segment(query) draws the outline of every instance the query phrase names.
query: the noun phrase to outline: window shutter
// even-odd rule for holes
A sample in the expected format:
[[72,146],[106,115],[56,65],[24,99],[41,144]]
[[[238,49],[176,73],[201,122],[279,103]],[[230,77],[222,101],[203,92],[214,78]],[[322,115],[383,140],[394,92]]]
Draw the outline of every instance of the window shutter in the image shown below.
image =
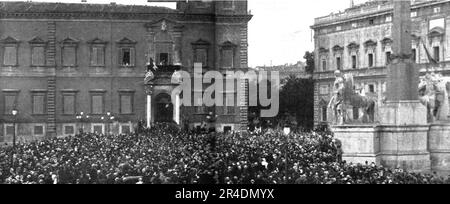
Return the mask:
[[6,95],[5,98],[5,115],[9,115],[13,114],[11,113],[15,103],[16,103],[16,96],[14,95]]
[[231,49],[225,49],[224,51],[223,49],[222,56],[222,66],[225,68],[232,68],[233,66],[233,50]]
[[63,96],[64,104],[64,108],[63,113],[66,114],[75,114],[75,96],[67,95],[65,96]]
[[66,66],[75,66],[76,64],[76,48],[74,47],[64,47],[63,50],[63,65]]
[[39,65],[43,65],[41,66],[45,65],[45,48],[43,47],[39,47],[38,50],[38,61]]
[[227,113],[230,114],[234,114],[235,112],[235,106],[236,104],[235,95],[234,93],[232,94],[227,94],[226,97],[226,105]]
[[123,54],[124,50],[125,49],[121,48],[119,50],[119,65],[124,65],[123,60]]
[[17,51],[16,47],[5,47],[4,60],[4,65],[6,65],[13,66],[17,64]]
[[6,134],[7,136],[11,136],[15,133],[15,129],[17,128],[13,127],[15,126],[10,125],[6,126]]
[[92,113],[95,114],[102,114],[103,112],[103,96],[99,95],[96,95],[92,96]]
[[103,47],[99,48],[97,48],[97,63],[99,66],[103,66],[105,65],[105,61],[104,52],[105,51]]
[[91,49],[91,65],[95,66],[98,65],[97,60],[97,48],[93,47]]
[[172,65],[174,60],[173,59],[173,54],[172,53],[168,53],[168,59],[167,63],[168,65]]
[[37,51],[38,53],[37,47],[33,47],[32,50],[32,54],[31,59],[32,57],[32,62],[31,62],[33,66],[39,65],[38,64],[38,55]]
[[135,53],[135,49],[134,48],[130,48],[130,64],[131,66],[135,66],[135,60],[136,58]]
[[44,110],[45,96],[41,95],[37,95],[33,97],[33,114],[44,114]]
[[122,95],[121,98],[121,113],[124,114],[131,114],[132,112],[132,96],[128,95]]
[[31,64],[34,66],[41,66],[45,65],[45,51],[44,47],[33,47],[32,51],[31,60]]

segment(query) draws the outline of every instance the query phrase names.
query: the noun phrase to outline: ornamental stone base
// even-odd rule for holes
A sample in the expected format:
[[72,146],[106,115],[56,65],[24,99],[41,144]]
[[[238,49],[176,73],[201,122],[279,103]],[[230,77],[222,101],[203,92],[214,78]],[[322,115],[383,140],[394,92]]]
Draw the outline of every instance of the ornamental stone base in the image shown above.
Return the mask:
[[[446,162],[446,158],[440,158],[438,154],[432,154],[436,157],[436,161],[444,160],[444,162],[434,162],[432,167],[432,155],[428,146],[430,125],[417,125],[411,126],[389,125],[347,125],[345,126],[334,126],[332,129],[336,138],[342,143],[343,159],[349,163],[359,163],[363,164],[367,162],[391,168],[399,168],[411,171],[429,171],[432,169],[445,169]],[[440,134],[447,134],[441,131],[437,137],[446,137]]]
[[429,149],[431,156],[431,165],[433,171],[450,171],[450,123],[449,122],[445,123],[435,123],[430,125],[429,134]]

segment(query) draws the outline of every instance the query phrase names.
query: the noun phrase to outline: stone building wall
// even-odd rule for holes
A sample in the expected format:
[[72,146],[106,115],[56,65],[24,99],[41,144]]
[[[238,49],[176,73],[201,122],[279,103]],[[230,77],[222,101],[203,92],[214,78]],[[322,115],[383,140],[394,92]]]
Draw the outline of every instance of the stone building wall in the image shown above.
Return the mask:
[[[346,73],[352,73],[356,78],[356,90],[362,90],[377,97],[379,105],[383,99],[386,86],[386,75],[387,53],[391,52],[392,38],[391,34],[393,5],[387,2],[372,2],[350,8],[346,11],[315,19],[315,23],[312,27],[315,32],[315,53],[316,65],[314,77],[316,81],[315,86],[318,94],[315,98],[315,123],[330,122],[331,115],[327,108],[328,121],[323,121],[324,104],[328,104],[333,92],[332,86],[334,79],[334,71],[338,69],[337,61],[341,60],[341,70]],[[413,24],[411,33],[413,37],[412,48],[416,53],[416,62],[422,74],[426,73],[427,68],[431,68],[425,49],[424,44],[434,57],[435,47],[439,50],[439,65],[434,67],[435,71],[450,75],[450,52],[448,52],[450,35],[448,31],[450,23],[450,1],[444,0],[438,1],[414,1],[411,13]],[[356,68],[354,68],[352,56],[356,56]],[[369,53],[373,56],[373,62],[370,67]]]
[[[139,120],[145,119],[146,97],[143,80],[147,69],[146,65],[150,57],[155,58],[149,47],[149,24],[163,20],[181,25],[182,29],[180,52],[182,68],[191,72],[194,65],[194,52],[192,44],[200,40],[210,43],[208,50],[208,70],[224,70],[220,66],[220,45],[229,42],[236,45],[233,69],[247,68],[247,34],[247,25],[252,16],[237,5],[227,11],[214,13],[223,9],[212,3],[207,8],[198,8],[191,12],[180,2],[177,10],[159,7],[87,4],[65,4],[18,2],[0,2],[0,40],[2,40],[0,55],[3,63],[5,48],[11,45],[17,45],[17,66],[8,66],[1,62],[0,71],[0,142],[11,142],[11,125],[16,121],[19,140],[31,140],[55,136],[65,136],[66,125],[76,130],[82,127],[89,131],[93,124],[103,125],[104,132],[108,123],[100,119],[109,111],[117,117],[111,126],[111,130],[118,132],[122,129],[132,128]],[[94,115],[86,122],[76,121],[76,114],[63,114],[63,96],[68,93],[75,95],[75,112],[90,114],[93,93],[104,95],[103,113]],[[45,66],[31,66],[33,41],[45,45]],[[121,43],[131,43],[134,66],[121,66],[119,62]],[[76,46],[76,66],[63,66],[63,48],[65,44]],[[91,50],[94,44],[104,46],[104,66],[91,66]],[[34,93],[45,93],[45,114],[33,115],[32,110]],[[120,114],[120,95],[124,92],[132,95],[132,114]],[[17,95],[16,102],[19,115],[14,119],[6,110],[6,95]],[[237,106],[235,116],[225,116],[219,122],[237,126],[241,125],[240,108]],[[194,108],[186,108],[186,115],[192,116],[191,124],[202,122],[202,116],[193,117]],[[45,134],[39,135],[34,134],[34,126],[42,126]],[[191,2],[189,8],[196,8],[195,2]],[[247,2],[238,2],[245,5]],[[22,7],[28,8],[25,12]]]

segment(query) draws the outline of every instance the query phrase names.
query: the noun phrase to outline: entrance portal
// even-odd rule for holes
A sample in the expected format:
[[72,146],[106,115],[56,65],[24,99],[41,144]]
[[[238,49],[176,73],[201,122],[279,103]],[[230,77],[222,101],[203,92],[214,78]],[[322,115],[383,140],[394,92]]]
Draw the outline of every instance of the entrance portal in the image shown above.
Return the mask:
[[171,96],[167,94],[163,93],[164,94],[159,94],[156,98],[156,115],[155,122],[166,123],[174,122],[173,121],[173,105],[171,101]]

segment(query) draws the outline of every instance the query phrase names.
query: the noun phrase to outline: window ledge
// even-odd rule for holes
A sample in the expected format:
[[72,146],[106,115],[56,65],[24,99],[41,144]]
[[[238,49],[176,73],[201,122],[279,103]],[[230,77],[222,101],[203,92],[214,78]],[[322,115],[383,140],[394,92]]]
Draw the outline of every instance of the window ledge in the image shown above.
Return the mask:
[[123,113],[121,113],[118,115],[125,116],[133,116],[136,114],[134,113],[125,113],[127,114]]
[[76,68],[75,69],[79,67],[76,65],[71,66],[65,65],[61,66],[64,68],[70,68],[68,69],[72,68]]
[[48,116],[49,115],[45,113],[43,114],[31,114],[31,116],[38,117]]
[[228,114],[223,114],[219,116],[235,116],[239,113],[226,113]]
[[[88,115],[91,117],[88,119],[93,120],[97,119],[95,118],[91,118],[94,117],[99,117],[107,115],[105,114],[107,113],[103,113],[97,114],[99,113],[93,114],[95,113],[89,113]],[[98,120],[100,120],[99,118]]]
[[18,65],[2,65],[2,67],[7,68],[16,68],[20,66]]
[[120,65],[120,68],[128,68],[129,69],[134,68],[137,66],[133,65]]
[[30,65],[31,68],[46,68],[49,66],[45,65]]

